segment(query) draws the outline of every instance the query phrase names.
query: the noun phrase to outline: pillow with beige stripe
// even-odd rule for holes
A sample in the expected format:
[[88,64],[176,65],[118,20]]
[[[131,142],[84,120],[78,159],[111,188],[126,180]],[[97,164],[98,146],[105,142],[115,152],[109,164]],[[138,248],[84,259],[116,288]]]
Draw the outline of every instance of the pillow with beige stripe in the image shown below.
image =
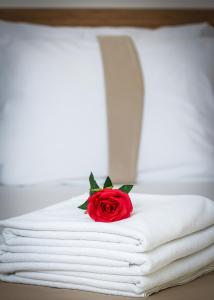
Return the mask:
[[100,49],[96,37],[98,35],[127,35],[131,36],[137,50],[143,72],[145,88],[144,111],[142,122],[141,140],[137,170],[137,181],[169,181],[214,180],[213,155],[214,150],[213,121],[213,40],[206,32],[207,24],[185,27],[160,29],[155,31],[143,29],[85,29],[55,28],[0,22],[0,182],[4,184],[31,184],[51,181],[68,182],[86,181],[91,170],[100,178],[108,174],[108,151],[105,85]]

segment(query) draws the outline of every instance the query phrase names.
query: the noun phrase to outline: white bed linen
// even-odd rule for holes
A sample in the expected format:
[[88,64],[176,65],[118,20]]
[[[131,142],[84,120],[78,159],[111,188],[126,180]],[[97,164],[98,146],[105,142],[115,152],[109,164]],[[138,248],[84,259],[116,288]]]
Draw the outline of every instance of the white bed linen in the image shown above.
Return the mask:
[[[0,246],[1,254],[0,261],[5,263],[16,262],[34,261],[38,262],[52,262],[53,260],[58,263],[83,264],[102,266],[108,266],[108,273],[114,274],[115,271],[118,266],[124,266],[120,271],[122,275],[136,274],[143,275],[156,271],[178,259],[197,252],[213,244],[214,242],[214,226],[211,227],[182,238],[174,240],[154,249],[154,250],[140,254],[138,247],[132,245],[122,244],[118,241],[112,245],[112,243],[102,242],[104,243],[86,241],[76,240],[76,248],[71,237],[68,240],[64,240],[60,232],[60,240],[49,239],[50,243],[44,238],[41,239],[37,238],[35,243],[34,238],[24,238],[24,242],[22,237],[18,238],[15,234],[11,237],[11,235],[5,237],[5,231],[4,234],[4,245]],[[98,273],[102,272],[105,273],[102,268],[98,267]],[[41,245],[44,241],[46,245]],[[25,245],[30,242],[31,245]],[[41,244],[38,246],[37,242]],[[69,241],[68,245],[65,244]]]
[[[104,273],[107,266],[107,274],[114,274],[114,270],[117,268],[121,275],[138,275],[149,274],[155,271],[160,272],[163,267],[178,259],[192,254],[191,257],[200,250],[203,252],[205,247],[212,249],[212,244],[214,241],[214,233],[212,225],[214,221],[214,205],[212,201],[201,196],[193,195],[177,195],[173,196],[169,195],[155,195],[137,194],[131,193],[131,197],[134,207],[134,212],[131,218],[114,223],[107,224],[103,223],[96,223],[83,213],[78,207],[86,198],[87,194],[82,195],[41,210],[22,216],[2,221],[1,223],[6,229],[3,235],[6,245],[12,239],[16,242],[16,237],[37,238],[42,240],[67,240],[86,241],[95,242],[97,250],[99,247],[99,242],[108,242],[111,250],[114,250],[114,245],[122,243],[124,248],[121,259],[119,252],[113,252],[114,257],[109,249],[102,249],[100,253],[100,257],[96,257],[95,252],[92,257],[86,250],[76,256],[75,253],[51,253],[45,248],[34,246],[34,249],[28,252],[23,248],[21,252],[12,251],[10,247],[2,247],[0,258],[2,271],[6,268],[8,264],[27,263],[31,264],[43,262],[53,264],[57,270],[58,264],[70,264],[73,268],[77,265],[92,265]],[[141,252],[150,251],[145,253],[133,253],[129,249],[129,245],[136,247],[136,252]],[[64,248],[64,250],[69,252],[69,248]],[[131,253],[126,256],[126,251]],[[174,252],[174,257],[169,253]],[[90,248],[90,244],[86,247]],[[202,263],[202,267],[206,266]]]
[[98,292],[117,295],[138,297],[141,296],[143,297],[155,292],[166,287],[176,285],[186,281],[189,281],[197,277],[214,269],[214,265],[209,265],[213,263],[213,256],[214,246],[211,246],[193,255],[179,260],[164,268],[157,272],[153,273],[148,276],[142,276],[138,278],[138,280],[133,283],[133,279],[131,279],[131,283],[115,282],[113,277],[111,281],[97,279],[93,279],[60,275],[45,273],[33,272],[29,274],[24,272],[16,275],[0,275],[0,280],[8,281],[9,282],[24,283],[56,287],[76,289]]
[[[157,288],[152,288],[158,277],[151,277],[142,278],[142,272],[136,272],[136,268],[130,273],[124,276],[120,272],[116,272],[119,268],[105,266],[74,264],[69,264],[59,263],[56,268],[53,263],[43,262],[31,262],[30,264],[23,261],[13,263],[7,263],[1,264],[1,272],[18,272],[9,278],[4,274],[1,279],[13,282],[27,283],[59,287],[75,288],[90,291],[95,291],[107,293],[112,293],[112,288],[114,294],[120,294],[134,296],[139,295],[144,296],[170,285],[174,285],[185,282],[211,270],[213,267],[208,266],[207,268],[199,270],[194,275],[189,273],[187,277],[182,277],[181,269],[178,268],[178,273],[173,271],[174,277],[171,277],[170,268],[167,276],[162,274],[160,284]],[[4,212],[3,209],[5,205],[1,205],[7,201],[11,204],[17,203],[23,205],[28,204],[29,206],[25,207],[25,212],[62,200],[72,194],[78,194],[86,189],[82,187],[61,186],[57,185],[41,186],[24,188],[13,188],[4,187],[0,188],[0,211],[3,216]],[[180,184],[174,185],[170,184],[166,185],[154,184],[135,187],[135,190],[157,193],[172,193],[189,194],[196,193],[208,196],[214,199],[214,187],[213,183],[207,184]],[[14,252],[12,247],[22,247],[22,242],[25,248],[28,242],[28,248],[31,244],[27,238],[20,237],[16,241],[12,238],[8,240],[10,255]],[[208,259],[206,263],[212,262],[213,258],[213,246],[209,247],[204,251],[209,251],[202,257]],[[4,210],[7,216],[17,215],[19,210],[15,210],[12,204],[13,210]],[[192,264],[185,261],[184,265],[188,267],[190,272]],[[170,284],[165,282],[168,275],[171,280]],[[197,264],[194,260],[194,267],[196,267],[198,262],[201,261],[197,256]],[[80,278],[76,278],[76,272],[79,272]],[[44,245],[40,245],[41,249],[45,249]],[[55,240],[50,239],[54,246]],[[29,205],[29,198],[33,202]],[[112,275],[110,269],[115,270]],[[85,277],[83,276],[87,273],[90,275]],[[35,203],[36,199],[41,200]],[[126,282],[126,289],[123,282]],[[20,232],[24,237],[24,232]],[[58,278],[58,283],[54,282]],[[125,288],[123,292],[119,290]],[[97,277],[94,272],[99,274]],[[35,238],[31,240],[35,242]]]
[[167,242],[201,230],[213,225],[214,219],[214,203],[207,198],[196,195],[154,195],[135,193],[130,194],[134,208],[131,218],[126,219],[116,222],[109,223],[95,222],[77,207],[87,199],[88,194],[84,194],[70,199],[38,211],[18,217],[0,221],[0,224],[6,228],[19,229],[28,230],[30,238],[36,230],[39,238],[43,238],[43,231],[52,231],[52,235],[46,234],[46,238],[54,237],[59,238],[58,233],[65,239],[79,239],[97,241],[103,241],[115,243],[118,240],[126,244],[133,244],[139,247],[140,251],[147,251],[159,246]]

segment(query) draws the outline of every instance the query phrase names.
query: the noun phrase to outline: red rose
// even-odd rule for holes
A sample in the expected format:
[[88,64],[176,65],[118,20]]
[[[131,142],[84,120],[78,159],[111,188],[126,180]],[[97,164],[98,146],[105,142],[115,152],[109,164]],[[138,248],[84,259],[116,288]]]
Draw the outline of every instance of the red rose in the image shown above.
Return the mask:
[[130,198],[128,194],[118,189],[111,189],[105,188],[100,191],[96,192],[91,196],[88,199],[87,213],[88,213],[90,217],[96,221],[101,222],[112,222],[124,219],[130,217],[131,211],[132,213],[133,207]]

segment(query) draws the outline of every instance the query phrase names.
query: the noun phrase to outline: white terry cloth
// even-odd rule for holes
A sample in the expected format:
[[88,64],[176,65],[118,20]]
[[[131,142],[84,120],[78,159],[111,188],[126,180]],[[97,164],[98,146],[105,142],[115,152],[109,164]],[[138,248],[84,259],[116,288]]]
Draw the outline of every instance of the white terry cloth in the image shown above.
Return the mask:
[[114,276],[112,280],[106,280],[98,275],[98,278],[86,278],[74,276],[68,276],[58,273],[59,274],[40,272],[18,272],[14,275],[0,275],[0,280],[11,282],[34,284],[54,287],[78,289],[89,291],[101,292],[103,293],[127,296],[146,296],[161,289],[186,282],[214,269],[213,261],[214,257],[214,245],[205,248],[199,252],[176,261],[158,271],[146,276],[140,276],[135,282],[131,281],[125,283],[114,280]]
[[[210,199],[197,195],[150,195],[129,193],[133,204],[134,210],[131,217],[117,222],[109,223],[94,222],[90,217],[77,207],[87,199],[87,194],[72,198],[68,200],[47,208],[28,214],[18,217],[5,220],[0,222],[0,226],[17,229],[28,230],[28,237],[31,237],[31,231],[37,231],[37,238],[70,239],[97,241],[113,243],[122,243],[128,246],[135,245],[141,251],[147,251],[170,241],[187,235],[213,225],[214,221],[214,203]],[[48,236],[45,231],[51,231],[52,235]]]
[[[155,271],[179,258],[186,256],[199,251],[204,248],[205,248],[214,243],[214,225],[205,229],[179,239],[174,240],[158,247],[148,252],[140,253],[135,253],[111,250],[105,251],[107,250],[99,247],[99,242],[96,242],[97,248],[83,247],[79,247],[51,246],[43,245],[45,246],[25,245],[10,245],[4,244],[0,246],[1,253],[0,257],[0,261],[5,262],[29,261],[43,261],[47,262],[50,261],[50,255],[57,255],[54,262],[61,261],[59,262],[66,261],[66,256],[68,256],[67,262],[79,264],[87,263],[85,264],[103,265],[117,267],[121,262],[121,266],[130,267],[136,266],[136,273],[147,274]],[[16,241],[16,237],[10,238],[6,235],[4,238],[5,242]],[[129,273],[129,270],[121,270],[121,272]],[[113,268],[110,273],[113,274],[115,268]],[[19,238],[20,241],[23,238]]]

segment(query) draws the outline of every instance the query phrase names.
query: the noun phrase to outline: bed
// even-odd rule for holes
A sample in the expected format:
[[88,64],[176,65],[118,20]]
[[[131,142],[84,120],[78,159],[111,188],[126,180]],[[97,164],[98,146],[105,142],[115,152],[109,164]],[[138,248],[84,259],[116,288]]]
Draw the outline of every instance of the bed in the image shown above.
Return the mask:
[[[141,26],[153,28],[165,25],[174,25],[208,21],[212,26],[214,23],[214,10],[120,10],[56,10],[40,9],[35,10],[25,9],[13,10],[0,9],[0,19],[10,21],[55,25],[86,26]],[[75,183],[69,184],[40,184],[26,187],[22,186],[17,187],[3,186],[0,187],[0,219],[8,218],[32,211],[67,199],[86,191],[87,187]],[[108,296],[99,294],[69,290],[62,290],[50,288],[5,283],[0,282],[0,291],[3,299],[38,299],[39,297],[49,299],[81,299],[128,299],[128,298]],[[200,299],[209,300],[214,294],[213,282],[214,274],[212,273],[185,285],[171,288],[151,296],[151,299],[157,300],[166,299]],[[214,182],[169,183],[157,183],[138,185],[134,188],[136,192],[164,194],[199,194],[210,198],[214,201]]]

